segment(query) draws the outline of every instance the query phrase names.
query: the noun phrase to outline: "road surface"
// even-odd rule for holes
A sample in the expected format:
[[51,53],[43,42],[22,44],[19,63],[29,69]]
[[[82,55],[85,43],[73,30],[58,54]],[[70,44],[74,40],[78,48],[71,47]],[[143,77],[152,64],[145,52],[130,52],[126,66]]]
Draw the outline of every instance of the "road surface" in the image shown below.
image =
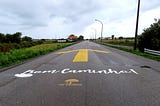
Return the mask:
[[160,63],[155,61],[138,56],[122,51],[108,47],[97,44],[89,41],[84,41],[79,43],[52,53],[37,58],[27,62],[23,64],[7,70],[0,73],[0,106],[160,106]]

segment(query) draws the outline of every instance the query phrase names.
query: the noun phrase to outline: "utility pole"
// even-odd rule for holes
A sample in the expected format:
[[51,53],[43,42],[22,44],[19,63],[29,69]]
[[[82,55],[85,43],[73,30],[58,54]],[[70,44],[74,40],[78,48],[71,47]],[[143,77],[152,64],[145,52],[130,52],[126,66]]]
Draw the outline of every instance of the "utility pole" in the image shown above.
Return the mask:
[[137,13],[136,26],[135,35],[134,46],[134,50],[136,50],[137,46],[137,38],[138,28],[139,16],[140,4],[140,0],[138,0],[138,4]]

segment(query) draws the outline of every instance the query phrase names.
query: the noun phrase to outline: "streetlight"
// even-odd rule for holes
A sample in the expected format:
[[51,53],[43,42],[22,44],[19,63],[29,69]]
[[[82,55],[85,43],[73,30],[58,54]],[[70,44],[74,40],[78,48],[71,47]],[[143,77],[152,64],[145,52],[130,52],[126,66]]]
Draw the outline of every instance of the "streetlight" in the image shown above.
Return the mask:
[[94,20],[100,22],[102,26],[101,29],[101,43],[102,41],[103,29],[103,25],[102,21],[101,21],[97,19]]
[[91,28],[95,31],[94,35],[95,33],[95,42],[96,40],[96,36],[97,32],[95,28]]
[[138,0],[137,15],[136,23],[135,36],[134,49],[135,51],[137,47],[137,38],[138,28],[139,16],[140,4],[140,0]]

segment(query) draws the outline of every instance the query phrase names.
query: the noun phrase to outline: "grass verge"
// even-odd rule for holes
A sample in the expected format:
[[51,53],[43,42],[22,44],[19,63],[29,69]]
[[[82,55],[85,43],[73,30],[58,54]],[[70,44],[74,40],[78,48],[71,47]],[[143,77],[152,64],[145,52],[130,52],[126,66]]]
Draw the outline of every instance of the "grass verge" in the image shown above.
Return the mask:
[[97,43],[108,46],[121,50],[132,53],[137,55],[142,56],[146,58],[152,59],[158,61],[160,61],[160,56],[150,54],[141,52],[138,50],[127,49],[125,48],[117,47],[109,45],[105,44],[107,43],[95,42]]
[[11,50],[10,52],[4,53],[0,53],[0,69],[6,67],[20,63],[28,59],[42,55],[46,54],[50,52],[52,52],[59,49],[66,47],[73,44],[74,43],[53,43],[51,44],[44,44],[38,45],[28,48],[23,49]]

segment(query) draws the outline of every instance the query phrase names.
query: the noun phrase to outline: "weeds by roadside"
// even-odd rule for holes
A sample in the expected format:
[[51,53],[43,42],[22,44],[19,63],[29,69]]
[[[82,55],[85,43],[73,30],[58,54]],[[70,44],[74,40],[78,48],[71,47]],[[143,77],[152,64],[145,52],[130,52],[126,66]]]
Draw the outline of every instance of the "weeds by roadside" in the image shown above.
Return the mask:
[[51,44],[44,44],[33,46],[29,48],[28,48],[13,50],[10,51],[5,53],[0,53],[0,68],[1,68],[12,65],[19,63],[30,58],[32,58],[38,56],[43,55],[50,52],[54,51],[58,49],[63,48],[72,44],[73,43],[53,43]]
[[138,50],[128,49],[120,47],[113,46],[109,45],[106,44],[108,43],[101,42],[103,43],[99,42],[95,42],[97,43],[109,46],[114,48],[128,52],[141,56],[142,56],[146,58],[152,59],[158,61],[160,61],[160,56],[158,56],[146,53],[141,52]]

